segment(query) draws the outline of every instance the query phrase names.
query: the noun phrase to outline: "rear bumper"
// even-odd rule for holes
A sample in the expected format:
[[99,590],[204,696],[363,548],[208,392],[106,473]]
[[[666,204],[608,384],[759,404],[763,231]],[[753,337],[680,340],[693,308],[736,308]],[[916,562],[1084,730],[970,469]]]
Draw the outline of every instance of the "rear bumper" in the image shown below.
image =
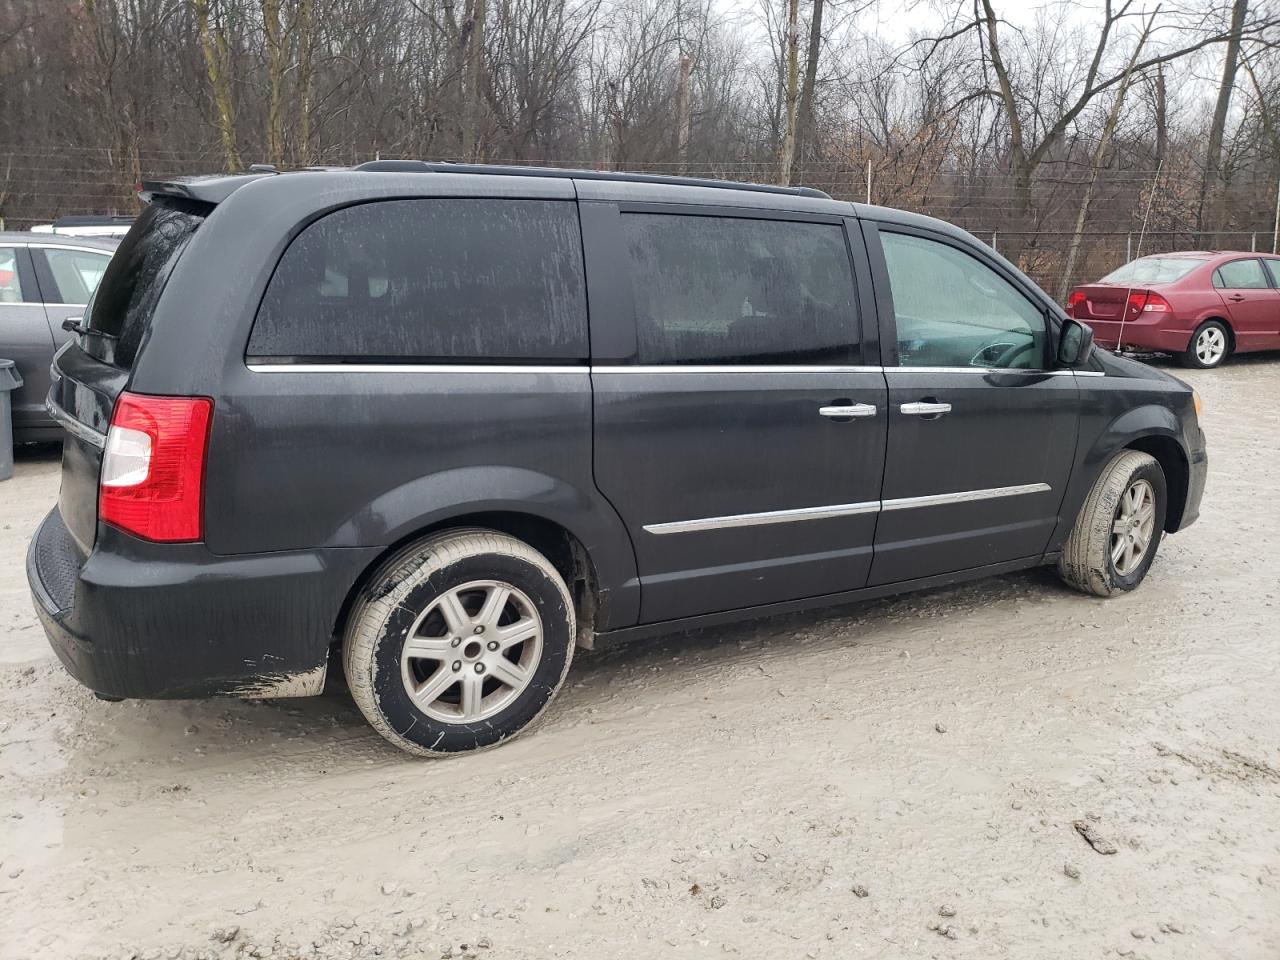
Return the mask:
[[27,552],[27,574],[36,612],[57,656],[74,679],[98,693],[119,698],[183,698],[227,694],[262,697],[300,696],[318,693],[323,686],[332,634],[348,589],[377,552],[376,548],[286,552],[229,557],[212,555],[203,544],[153,544],[139,541],[111,528],[102,526],[96,548],[82,561],[56,509],[44,519]]
[[1166,317],[1154,322],[1142,319],[1123,323],[1123,331],[1119,321],[1086,318],[1080,320],[1093,330],[1095,343],[1107,349],[1128,349],[1176,353],[1182,353],[1189,343],[1192,331],[1179,329],[1176,324],[1170,325]]

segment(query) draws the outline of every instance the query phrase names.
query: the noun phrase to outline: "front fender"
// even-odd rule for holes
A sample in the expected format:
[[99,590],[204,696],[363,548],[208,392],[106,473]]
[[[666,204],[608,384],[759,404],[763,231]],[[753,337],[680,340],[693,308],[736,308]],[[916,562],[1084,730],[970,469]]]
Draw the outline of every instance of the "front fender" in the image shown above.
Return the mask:
[[1071,531],[1089,493],[1104,468],[1118,452],[1148,438],[1158,438],[1175,443],[1185,463],[1191,462],[1179,416],[1168,406],[1150,402],[1126,408],[1124,390],[1118,390],[1108,396],[1098,398],[1097,408],[1083,410],[1079,444],[1071,481],[1060,509],[1059,522],[1050,544],[1051,552],[1059,549]]
[[337,529],[329,546],[342,547],[373,543],[396,544],[420,531],[477,513],[503,512],[529,516],[554,523],[571,533],[585,548],[594,566],[601,595],[607,599],[607,629],[635,624],[639,610],[639,583],[629,535],[612,506],[594,490],[585,491],[556,477],[514,466],[491,465],[451,469],[420,477],[385,492]]

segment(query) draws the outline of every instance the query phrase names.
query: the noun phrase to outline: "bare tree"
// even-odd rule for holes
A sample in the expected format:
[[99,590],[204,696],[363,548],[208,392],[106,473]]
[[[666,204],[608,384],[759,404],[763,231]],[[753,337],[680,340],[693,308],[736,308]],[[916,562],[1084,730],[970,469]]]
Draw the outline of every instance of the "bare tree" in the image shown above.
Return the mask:
[[1120,119],[1126,95],[1133,79],[1134,67],[1149,37],[1154,18],[1159,13],[1158,9],[1148,18],[1135,45],[1109,110],[1096,146],[1089,161],[1087,182],[1080,202],[1074,229],[1068,249],[1058,293],[1059,300],[1065,302],[1071,288],[1074,271],[1101,167]]
[[790,184],[795,153],[798,97],[798,47],[799,22],[798,0],[788,0],[786,30],[784,117],[784,131],[779,156],[779,183]]
[[203,53],[213,105],[215,121],[227,169],[238,170],[242,165],[236,137],[234,108],[231,92],[231,68],[225,29],[215,22],[211,22],[210,0],[190,0],[197,22],[200,44]]
[[1206,204],[1218,178],[1222,159],[1222,151],[1228,113],[1237,74],[1241,41],[1248,10],[1248,0],[1234,0],[1232,8],[1231,25],[1224,56],[1223,70],[1211,123],[1209,130],[1203,176],[1201,182],[1196,226],[1202,231],[1202,245],[1206,245],[1203,233],[1206,217]]
[[795,153],[803,164],[806,149],[811,147],[814,131],[815,97],[820,55],[823,41],[822,29],[825,0],[813,0],[812,4],[803,84],[800,94]]

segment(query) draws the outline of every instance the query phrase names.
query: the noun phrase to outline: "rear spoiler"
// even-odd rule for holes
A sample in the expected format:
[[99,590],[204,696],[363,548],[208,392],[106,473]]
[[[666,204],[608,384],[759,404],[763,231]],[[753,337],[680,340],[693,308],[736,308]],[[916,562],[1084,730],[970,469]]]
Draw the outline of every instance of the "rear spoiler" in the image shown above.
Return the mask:
[[162,196],[195,201],[215,206],[245,184],[276,174],[268,172],[256,172],[240,175],[218,175],[174,178],[169,180],[143,181],[137,195],[145,202],[151,202],[154,198]]

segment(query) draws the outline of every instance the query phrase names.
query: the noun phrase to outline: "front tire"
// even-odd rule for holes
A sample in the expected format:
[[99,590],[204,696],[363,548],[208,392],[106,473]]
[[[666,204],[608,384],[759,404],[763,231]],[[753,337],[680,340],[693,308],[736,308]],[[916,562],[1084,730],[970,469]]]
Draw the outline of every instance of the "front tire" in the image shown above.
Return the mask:
[[344,639],[343,666],[354,701],[371,725],[388,741],[413,755],[442,755],[494,746],[528,729],[543,713],[562,684],[572,660],[576,628],[574,606],[564,579],[547,559],[523,541],[493,530],[460,530],[434,536],[401,552],[372,577],[351,611]]
[[1215,320],[1210,320],[1200,325],[1192,336],[1181,358],[1184,365],[1192,368],[1209,369],[1220,366],[1230,353],[1230,336],[1225,324]]
[[1158,462],[1149,454],[1125,449],[1107,464],[1091,490],[1063,549],[1058,568],[1060,576],[1069,585],[1083,592],[1103,598],[1134,590],[1144,579],[1155,557],[1163,532],[1167,506],[1167,488],[1164,474]]

